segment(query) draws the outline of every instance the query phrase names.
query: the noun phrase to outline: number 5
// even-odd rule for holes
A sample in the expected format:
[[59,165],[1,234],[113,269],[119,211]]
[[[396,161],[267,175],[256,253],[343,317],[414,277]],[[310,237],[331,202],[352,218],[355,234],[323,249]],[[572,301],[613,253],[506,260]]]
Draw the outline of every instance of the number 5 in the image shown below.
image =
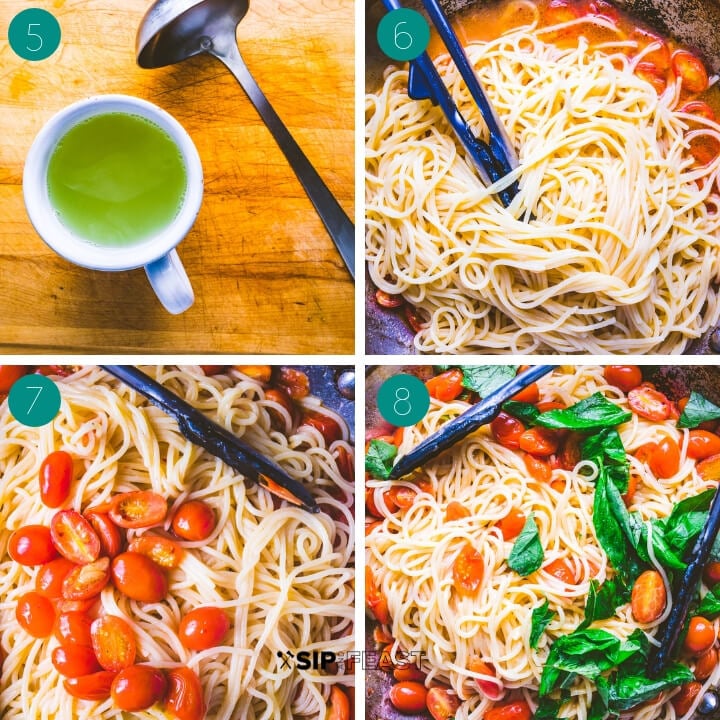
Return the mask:
[[29,23],[28,26],[28,32],[27,34],[29,38],[33,37],[38,39],[39,43],[36,47],[30,47],[29,42],[26,49],[30,52],[37,52],[41,50],[43,46],[43,40],[42,36],[36,33],[31,32],[31,28],[36,27],[41,27],[40,23]]
[[[408,23],[406,21],[402,21],[397,23],[395,27],[394,40],[396,47],[401,50],[407,50],[412,46],[413,42],[413,36],[408,32],[399,30],[400,26]],[[405,36],[409,38],[409,43],[403,46],[399,43],[399,39],[401,36]]]

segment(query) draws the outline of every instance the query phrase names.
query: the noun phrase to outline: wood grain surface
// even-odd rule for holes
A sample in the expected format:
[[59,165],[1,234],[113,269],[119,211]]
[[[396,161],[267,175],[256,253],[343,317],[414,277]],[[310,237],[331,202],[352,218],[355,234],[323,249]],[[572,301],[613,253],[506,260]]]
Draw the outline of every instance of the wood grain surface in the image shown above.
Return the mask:
[[[143,71],[135,63],[135,33],[150,0],[39,0],[31,5],[52,11],[62,25],[62,46],[50,59],[37,63],[20,60],[7,45],[7,28],[13,16],[28,6],[27,0],[1,0],[0,11],[0,350],[6,353],[61,352],[110,353],[354,353],[354,291],[352,281],[323,226],[280,150],[232,75],[214,57],[197,57],[171,67]],[[195,305],[179,317],[168,314],[155,297],[142,270],[106,274],[77,267],[52,252],[32,229],[24,208],[21,185],[24,159],[36,134],[52,115],[73,101],[103,93],[124,93],[144,98],[163,107],[183,124],[199,149],[205,176],[205,196],[198,220],[178,250],[195,290]],[[238,28],[239,47],[247,65],[284,122],[348,214],[353,218],[354,159],[354,13],[352,0],[250,0],[250,10]]]

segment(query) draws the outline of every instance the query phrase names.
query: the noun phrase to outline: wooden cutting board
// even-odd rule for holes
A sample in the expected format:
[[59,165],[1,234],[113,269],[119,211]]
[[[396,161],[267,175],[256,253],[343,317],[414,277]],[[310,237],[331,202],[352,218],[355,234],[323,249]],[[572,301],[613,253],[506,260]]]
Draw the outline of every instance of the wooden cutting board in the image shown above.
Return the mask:
[[[59,352],[112,353],[354,353],[354,287],[338,253],[280,150],[232,75],[215,58],[199,57],[171,67],[143,71],[135,63],[135,33],[151,0],[54,0],[33,3],[54,13],[64,33],[59,51],[43,62],[27,62],[15,55],[6,42],[9,21],[29,4],[24,0],[1,0],[0,11],[0,351],[8,353]],[[36,234],[25,213],[21,187],[24,159],[36,134],[53,114],[76,100],[103,93],[128,93],[154,102],[175,116],[190,134],[198,148],[205,173],[205,197],[197,222],[178,250],[195,290],[195,306],[178,317],[167,314],[155,297],[142,270],[108,274],[76,267],[53,253]],[[354,12],[352,0],[250,0],[250,10],[238,28],[239,49],[252,73],[297,141],[351,218],[354,212]]]

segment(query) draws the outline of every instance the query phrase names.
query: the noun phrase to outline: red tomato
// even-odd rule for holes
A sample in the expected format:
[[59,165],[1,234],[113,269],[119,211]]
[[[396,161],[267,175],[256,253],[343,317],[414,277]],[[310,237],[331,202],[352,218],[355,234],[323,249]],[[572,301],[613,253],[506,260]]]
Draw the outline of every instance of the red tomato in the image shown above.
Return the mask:
[[133,665],[120,671],[112,682],[111,693],[115,706],[121,710],[135,712],[149,708],[164,697],[167,687],[167,679],[162,671],[146,665]]
[[57,613],[65,613],[74,612],[87,613],[91,611],[97,602],[97,597],[93,597],[85,600],[69,600],[62,598],[54,600],[55,609]]
[[57,558],[42,566],[38,572],[35,582],[36,591],[42,595],[52,599],[61,597],[63,583],[68,574],[77,566],[63,557]]
[[711,648],[715,641],[716,635],[713,624],[705,618],[701,616],[694,616],[690,620],[685,638],[683,644],[684,649],[691,654],[697,656],[701,655]]
[[96,657],[103,669],[117,672],[134,664],[136,653],[136,641],[132,628],[126,620],[118,616],[106,615],[97,619],[92,623],[91,630],[92,646]]
[[227,370],[228,366],[222,365],[200,365],[201,369],[206,376],[211,376],[223,373]]
[[703,460],[696,465],[696,470],[699,476],[704,480],[720,480],[720,454],[717,454]]
[[458,369],[452,369],[436,376],[427,381],[425,385],[431,397],[444,402],[451,402],[461,395],[464,389],[462,384],[464,376],[462,371]]
[[[472,672],[491,677],[497,677],[493,665],[486,663],[476,656],[472,656],[468,663],[468,669]],[[503,691],[498,683],[487,680],[477,679],[475,681],[483,694],[491,700],[497,700],[502,695]]]
[[669,417],[671,410],[671,405],[669,399],[662,393],[646,385],[641,385],[631,390],[628,394],[628,402],[631,409],[639,416],[655,422],[660,422],[665,420]]
[[269,382],[272,375],[272,367],[268,365],[235,365],[235,369],[253,379],[263,382]]
[[178,567],[184,556],[184,548],[174,541],[163,537],[146,534],[134,539],[129,546],[129,551],[139,553],[148,557],[159,566],[166,568],[174,568]]
[[61,644],[67,644],[80,645],[88,647],[92,647],[91,631],[92,619],[84,612],[73,611],[71,612],[63,612],[58,615],[53,628],[53,634]]
[[542,413],[547,412],[551,410],[561,409],[565,409],[567,407],[566,404],[558,401],[542,401],[537,404],[537,409]]
[[164,707],[168,711],[178,720],[204,720],[206,710],[204,702],[202,688],[198,677],[195,672],[186,667],[180,667],[170,670],[167,675],[168,689]]
[[522,433],[519,439],[519,445],[520,449],[533,455],[543,457],[549,456],[557,451],[560,441],[560,436],[556,431],[545,428],[538,427],[529,429]]
[[610,384],[626,393],[638,386],[642,381],[642,374],[641,369],[637,366],[612,365],[604,367],[604,378]]
[[66,451],[56,451],[49,454],[43,461],[41,465],[39,475],[41,500],[48,508],[59,508],[68,498],[73,475],[73,464],[72,457]]
[[449,522],[465,518],[471,515],[470,511],[457,501],[452,501],[447,505],[446,512],[446,521]]
[[371,568],[366,566],[365,573],[365,585],[366,603],[377,621],[382,624],[388,624],[390,621],[389,611],[386,599],[382,591],[376,584],[374,576]]
[[569,4],[568,0],[551,0],[548,6],[545,10],[543,19],[545,25],[554,25],[571,21],[577,19],[579,15],[578,11]]
[[64,510],[55,514],[51,522],[51,532],[53,543],[62,556],[77,564],[85,564],[93,562],[99,557],[101,547],[99,538],[91,526],[85,518],[74,510]]
[[694,671],[694,675],[697,680],[706,680],[713,672],[718,664],[719,655],[717,649],[712,647],[700,655],[697,660]]
[[424,329],[426,323],[422,318],[419,310],[407,303],[404,307],[404,311],[407,321],[411,328],[416,333],[418,333]]
[[545,459],[537,458],[530,454],[525,453],[523,457],[526,468],[530,476],[537,481],[545,483],[550,481],[552,476],[552,470],[549,462]]
[[720,153],[720,143],[713,137],[704,135],[700,135],[692,138],[689,142],[689,146],[690,152],[695,160],[698,167],[703,167],[714,161]]
[[412,681],[424,683],[426,676],[415,664],[407,663],[409,664],[400,665],[394,668],[393,675],[396,681]]
[[383,515],[377,507],[374,498],[374,488],[366,488],[365,493],[365,504],[367,513],[376,518],[382,519]]
[[181,619],[178,636],[183,646],[190,650],[202,651],[220,645],[230,626],[230,623],[226,614],[222,609],[214,607],[203,607],[191,611]]
[[19,598],[16,608],[16,618],[19,624],[27,633],[36,638],[44,638],[51,635],[55,619],[55,612],[51,600],[36,592],[28,592]]
[[514,507],[510,509],[507,515],[497,522],[505,541],[512,540],[518,536],[522,530],[526,521],[526,515],[520,510]]
[[206,503],[200,500],[191,500],[181,504],[174,514],[172,522],[172,530],[177,536],[190,541],[199,541],[207,539],[215,529],[216,521],[213,509]]
[[389,308],[397,308],[404,304],[404,301],[401,295],[393,295],[379,289],[375,293],[376,302],[382,307]]
[[124,552],[117,556],[112,562],[111,570],[112,578],[116,588],[127,597],[143,602],[152,603],[161,601],[167,594],[167,580],[163,572],[154,562],[144,555],[134,552]]
[[669,70],[671,61],[669,48],[666,42],[658,35],[643,28],[635,28],[630,35],[631,39],[638,41],[640,51],[652,44],[656,45],[656,49],[644,54],[643,58],[652,63],[661,70]]
[[557,459],[560,468],[569,471],[573,470],[581,460],[581,446],[582,436],[576,433],[570,433],[565,439],[559,450]]
[[467,541],[453,563],[453,583],[456,591],[462,596],[472,596],[476,595],[481,585],[484,573],[484,562],[482,556],[471,543]]
[[0,365],[0,394],[8,394],[12,386],[17,380],[26,375],[29,374],[30,370],[28,366]]
[[639,480],[638,476],[633,472],[631,472],[629,477],[628,484],[628,488],[626,492],[622,497],[625,504],[627,507],[631,504],[637,488]]
[[327,720],[350,720],[350,701],[346,693],[337,685],[333,685],[331,689],[329,714],[327,716]]
[[661,70],[652,62],[643,61],[638,63],[635,69],[635,74],[640,78],[651,84],[658,95],[662,94],[666,88],[667,84],[664,71]]
[[531,720],[532,714],[528,705],[524,700],[494,707],[485,713],[483,720]]
[[686,715],[692,706],[697,696],[703,688],[700,682],[690,682],[682,685],[679,692],[674,695],[671,699],[671,703],[674,707],[676,716],[679,717]]
[[[265,399],[281,405],[287,411],[291,418],[293,417],[293,412],[292,402],[287,394],[278,390],[272,389],[265,390]],[[267,410],[269,414],[272,427],[279,430],[285,430],[285,419],[277,409],[268,406]]]
[[715,114],[712,108],[706,103],[700,100],[693,100],[684,104],[683,106],[679,108],[679,111],[694,115],[712,121],[716,120]]
[[655,477],[661,479],[667,479],[678,473],[680,462],[680,451],[677,442],[673,439],[665,436],[657,445],[656,449],[651,453],[648,464]]
[[706,584],[711,587],[720,582],[720,562],[710,562],[704,567],[703,577]]
[[279,373],[277,385],[289,395],[289,397],[295,400],[299,400],[307,396],[310,391],[309,379],[305,373],[296,369],[287,367],[282,367]]
[[110,578],[110,560],[106,557],[102,557],[97,561],[76,567],[68,574],[63,583],[62,592],[63,597],[68,600],[84,600],[96,597],[107,584]]
[[28,566],[43,565],[56,558],[58,554],[52,540],[50,529],[41,525],[29,525],[13,532],[9,539],[8,552],[12,559],[22,565]]
[[672,56],[672,67],[676,76],[681,79],[683,89],[689,93],[696,94],[703,92],[708,86],[708,76],[705,68],[701,60],[688,51],[682,50],[677,50]]
[[350,483],[354,483],[355,476],[354,467],[354,461],[353,457],[344,446],[339,446],[336,450],[337,455],[336,462],[339,472],[343,479]]
[[315,428],[322,435],[326,445],[327,446],[336,441],[342,439],[342,430],[336,420],[320,412],[309,411],[305,411],[301,424]]
[[573,567],[566,558],[559,558],[543,567],[542,569],[549,574],[567,585],[574,585],[576,582],[575,573]]
[[134,491],[121,494],[115,497],[109,513],[112,520],[116,525],[125,528],[146,528],[161,524],[165,519],[167,512],[167,501],[160,495],[151,491]]
[[408,681],[406,682],[400,682],[392,686],[389,695],[389,699],[392,705],[398,710],[404,713],[421,713],[426,707],[427,689],[421,684],[417,682]]
[[504,412],[500,412],[498,416],[490,423],[490,429],[496,441],[503,446],[512,449],[518,449],[520,446],[520,438],[526,429],[522,422]]
[[62,675],[68,678],[78,678],[99,671],[100,667],[93,651],[91,647],[80,645],[69,645],[61,645],[55,648],[52,653],[52,663],[56,670]]
[[107,556],[112,559],[121,552],[123,544],[123,539],[117,526],[112,522],[107,514],[96,512],[86,512],[85,517],[91,525],[97,534],[101,545],[101,554]]
[[460,706],[460,701],[457,695],[451,692],[449,688],[433,686],[428,690],[426,700],[426,706],[431,715],[434,720],[452,720]]
[[63,685],[67,693],[73,697],[84,700],[95,701],[103,701],[108,699],[111,694],[111,686],[116,674],[116,673],[105,671],[101,671],[92,674],[76,678],[71,678],[63,680]]
[[529,385],[511,398],[511,400],[519,402],[524,402],[532,404],[538,403],[540,398],[539,387],[536,381]]

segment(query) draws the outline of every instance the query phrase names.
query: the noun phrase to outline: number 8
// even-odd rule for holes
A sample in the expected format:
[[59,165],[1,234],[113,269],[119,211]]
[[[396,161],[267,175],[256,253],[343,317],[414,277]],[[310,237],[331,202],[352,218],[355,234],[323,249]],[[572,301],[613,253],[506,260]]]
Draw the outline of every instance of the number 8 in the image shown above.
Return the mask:
[[[397,48],[401,50],[405,50],[409,49],[412,45],[414,41],[413,36],[409,32],[405,31],[398,31],[401,25],[407,24],[406,20],[397,23],[395,27],[394,37],[394,41]],[[398,42],[399,36],[407,36],[409,39],[409,43],[403,46]]]
[[[410,392],[408,388],[401,387],[396,389],[395,395],[396,401],[393,406],[393,410],[400,418],[410,414],[412,411],[412,405],[409,401],[410,397]],[[401,413],[398,407],[401,403],[407,406],[407,410]],[[404,396],[399,395],[401,391],[405,392]]]

